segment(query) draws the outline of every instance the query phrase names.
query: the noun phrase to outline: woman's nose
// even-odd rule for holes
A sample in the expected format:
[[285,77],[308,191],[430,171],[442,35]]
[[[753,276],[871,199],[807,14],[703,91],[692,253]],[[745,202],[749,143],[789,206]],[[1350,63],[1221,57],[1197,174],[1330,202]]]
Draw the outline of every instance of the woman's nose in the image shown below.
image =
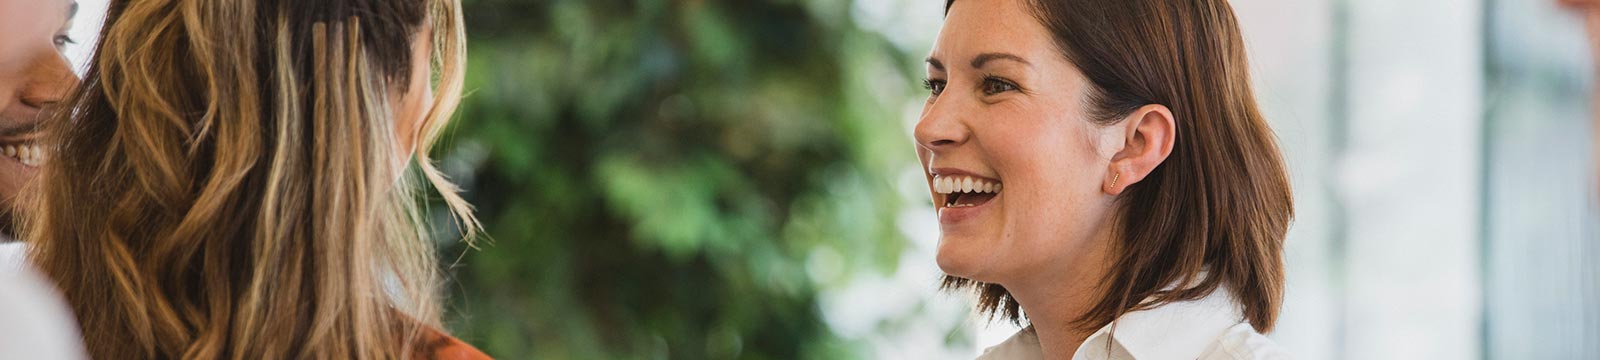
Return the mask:
[[924,148],[935,151],[956,147],[966,142],[970,134],[970,130],[962,119],[967,115],[962,113],[956,98],[936,98],[927,108],[918,122],[914,130],[914,136],[919,145]]

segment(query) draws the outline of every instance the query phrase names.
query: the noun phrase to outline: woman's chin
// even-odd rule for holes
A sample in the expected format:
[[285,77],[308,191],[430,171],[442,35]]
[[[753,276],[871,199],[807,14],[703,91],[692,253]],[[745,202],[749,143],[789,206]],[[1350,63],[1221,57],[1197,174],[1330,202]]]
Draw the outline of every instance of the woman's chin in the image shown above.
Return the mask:
[[988,252],[979,252],[983,249],[975,249],[959,240],[956,239],[942,238],[936,257],[936,263],[943,272],[948,275],[978,281],[985,281],[981,277],[986,267],[985,260],[990,258]]

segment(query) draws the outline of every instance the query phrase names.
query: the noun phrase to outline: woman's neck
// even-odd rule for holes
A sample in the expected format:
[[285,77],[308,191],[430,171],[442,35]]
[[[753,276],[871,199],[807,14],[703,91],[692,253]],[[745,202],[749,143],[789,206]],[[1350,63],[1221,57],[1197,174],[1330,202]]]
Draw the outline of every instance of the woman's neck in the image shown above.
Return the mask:
[[1035,331],[1046,359],[1070,359],[1082,343],[1098,329],[1093,327],[1085,329],[1079,321],[1098,303],[1101,297],[1099,285],[1108,272],[1112,261],[1110,248],[1112,237],[1108,230],[1093,238],[1079,255],[1057,267],[1033,273],[1028,278],[1003,284],[1011,295],[1020,305]]

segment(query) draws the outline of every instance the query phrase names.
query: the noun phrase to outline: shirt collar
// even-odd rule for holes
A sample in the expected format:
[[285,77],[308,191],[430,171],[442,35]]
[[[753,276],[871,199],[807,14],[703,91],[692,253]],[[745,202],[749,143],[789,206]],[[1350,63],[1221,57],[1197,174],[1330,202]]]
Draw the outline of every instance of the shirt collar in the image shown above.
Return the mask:
[[1105,346],[1108,341],[1114,341],[1136,359],[1195,359],[1212,344],[1226,329],[1243,321],[1242,311],[1226,286],[1220,286],[1205,297],[1197,300],[1167,303],[1155,308],[1127,313],[1090,336],[1079,348],[1075,354],[1084,354],[1087,346]]

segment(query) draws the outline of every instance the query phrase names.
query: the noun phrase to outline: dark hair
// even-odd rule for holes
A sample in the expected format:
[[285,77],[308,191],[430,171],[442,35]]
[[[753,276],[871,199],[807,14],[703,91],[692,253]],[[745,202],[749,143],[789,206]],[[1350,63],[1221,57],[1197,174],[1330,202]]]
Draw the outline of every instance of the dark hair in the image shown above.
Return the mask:
[[[1175,117],[1178,137],[1170,157],[1117,199],[1118,234],[1112,268],[1100,282],[1101,297],[1074,325],[1090,330],[1111,322],[1123,314],[1172,302],[1200,299],[1224,285],[1241,304],[1244,316],[1257,331],[1270,332],[1275,322],[1283,294],[1282,242],[1293,215],[1291,188],[1276,141],[1253,97],[1242,38],[1234,14],[1225,0],[1031,0],[1034,15],[1051,33],[1059,50],[1092,84],[1088,97],[1092,122],[1111,125],[1146,104],[1166,105]],[[1020,322],[1019,305],[1002,286],[946,276],[943,286],[948,289],[974,288],[979,295],[979,310]],[[1171,284],[1189,285],[1168,289]],[[947,0],[946,13],[954,1]]]

